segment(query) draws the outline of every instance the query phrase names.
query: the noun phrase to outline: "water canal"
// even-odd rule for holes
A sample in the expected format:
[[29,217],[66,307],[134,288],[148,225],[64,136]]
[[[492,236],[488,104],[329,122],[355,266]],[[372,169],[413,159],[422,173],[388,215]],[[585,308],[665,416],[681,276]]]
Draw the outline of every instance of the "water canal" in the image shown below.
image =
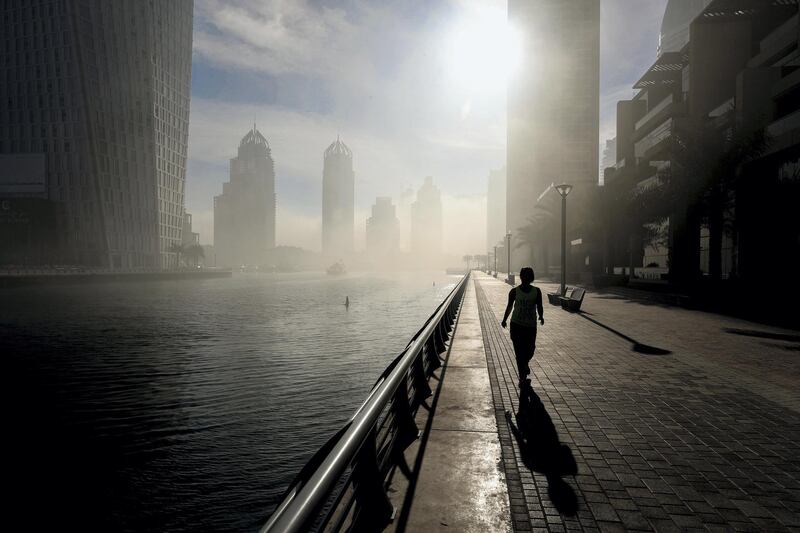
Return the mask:
[[0,351],[3,359],[8,428],[10,486],[15,486],[8,508],[19,518],[41,526],[56,525],[119,531],[239,531],[256,529],[303,463],[358,407],[380,371],[403,347],[458,279],[436,272],[390,274],[354,273],[338,278],[319,274],[237,274],[231,279],[116,283],[17,288],[0,291]]

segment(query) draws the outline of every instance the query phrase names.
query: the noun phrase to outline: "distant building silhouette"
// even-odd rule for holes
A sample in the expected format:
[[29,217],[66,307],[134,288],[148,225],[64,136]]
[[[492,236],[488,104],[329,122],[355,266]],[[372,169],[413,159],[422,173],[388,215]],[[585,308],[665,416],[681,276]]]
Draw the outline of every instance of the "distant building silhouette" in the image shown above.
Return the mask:
[[486,250],[491,253],[494,253],[494,247],[501,241],[505,241],[506,229],[506,167],[491,171],[488,178],[487,197],[487,233]]
[[27,0],[6,0],[0,28],[6,46],[0,46],[0,60],[5,72],[0,91],[0,154],[6,156],[1,164],[19,168],[19,161],[9,163],[11,153],[40,158],[45,170],[46,197],[57,213],[57,238],[48,261],[118,269],[167,267],[175,262],[169,246],[181,242],[186,168],[192,51],[193,2],[189,0],[155,0],[148,2],[91,2],[87,7],[78,2],[31,3]]
[[400,247],[402,251],[407,252],[411,250],[411,229],[412,207],[415,200],[416,194],[412,187],[406,185],[397,198],[397,214],[400,221]]
[[615,166],[616,160],[616,152],[617,140],[615,136],[611,139],[607,139],[605,142],[605,148],[603,152],[600,166],[599,183],[604,185],[604,169]]
[[268,253],[275,247],[276,207],[274,162],[271,153],[271,149],[265,137],[259,132],[255,125],[242,139],[238,148],[238,155],[230,160],[230,180],[223,184],[223,193],[214,198],[214,245],[218,265],[233,267],[244,265],[260,265],[265,261]]
[[338,137],[324,152],[323,169],[322,243],[323,254],[329,257],[335,257],[352,253],[354,245],[354,186],[353,153]]
[[396,214],[396,208],[390,197],[377,197],[375,203],[372,207],[372,216],[366,220],[366,246],[367,254],[374,260],[390,260],[399,253],[400,224]]
[[[575,233],[581,225],[579,202],[597,184],[599,132],[599,88],[600,0],[508,0],[509,22],[522,33],[524,63],[508,84],[507,183],[507,228],[512,234],[512,269],[517,270],[524,265],[533,264],[537,273],[545,274],[549,256],[557,266],[560,231],[555,230],[538,239],[533,251],[520,236],[520,228],[528,224],[532,209],[551,183],[565,182],[574,185],[569,202],[573,208],[568,219],[570,238],[580,237]],[[548,254],[548,248],[555,248],[554,253]]]
[[417,191],[417,200],[412,204],[411,221],[411,243],[412,253],[417,255],[418,259],[423,262],[438,262],[442,255],[442,239],[443,227],[441,193],[439,189],[433,183],[433,177],[425,177],[424,185]]

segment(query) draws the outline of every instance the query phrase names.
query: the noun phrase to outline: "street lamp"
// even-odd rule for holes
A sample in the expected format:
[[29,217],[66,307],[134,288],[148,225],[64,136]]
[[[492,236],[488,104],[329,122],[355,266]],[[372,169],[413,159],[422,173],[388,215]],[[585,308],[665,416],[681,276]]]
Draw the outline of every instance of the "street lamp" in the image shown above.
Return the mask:
[[563,297],[566,291],[566,199],[574,186],[567,184],[556,185],[555,188],[561,196],[562,200],[562,216],[561,235],[562,239],[561,248],[561,283],[560,292]]
[[507,280],[510,284],[514,283],[511,271],[511,236],[512,236],[511,232],[507,232],[506,236],[507,240],[507,267],[508,275]]
[[495,245],[494,248],[494,276],[496,279],[497,275],[497,245]]

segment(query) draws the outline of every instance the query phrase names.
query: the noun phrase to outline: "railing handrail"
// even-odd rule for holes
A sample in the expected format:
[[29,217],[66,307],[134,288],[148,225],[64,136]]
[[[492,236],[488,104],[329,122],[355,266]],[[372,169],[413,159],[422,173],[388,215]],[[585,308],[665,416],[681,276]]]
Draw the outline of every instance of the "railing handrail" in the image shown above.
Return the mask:
[[[387,374],[381,376],[370,391],[366,399],[345,425],[312,459],[301,471],[301,475],[315,462],[319,463],[303,484],[296,478],[285,494],[282,500],[261,530],[261,533],[306,531],[328,500],[337,484],[343,477],[380,421],[380,415],[390,404],[401,384],[405,384],[409,372],[417,357],[421,356],[425,344],[436,331],[446,316],[455,298],[461,294],[470,274],[466,274],[456,285],[417,333],[409,344],[387,368],[392,368]],[[327,449],[323,459],[318,456]]]

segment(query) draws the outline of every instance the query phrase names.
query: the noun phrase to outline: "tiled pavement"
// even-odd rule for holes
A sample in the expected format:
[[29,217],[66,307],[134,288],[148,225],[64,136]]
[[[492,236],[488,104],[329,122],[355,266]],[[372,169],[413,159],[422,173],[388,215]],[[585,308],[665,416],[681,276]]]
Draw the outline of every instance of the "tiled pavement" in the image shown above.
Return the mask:
[[533,368],[533,394],[522,398],[526,406],[518,416],[520,400],[512,348],[507,333],[499,325],[509,286],[476,272],[476,290],[514,525],[516,531],[620,531],[625,530],[800,531],[800,337],[795,333],[695,311],[633,302],[616,296],[588,294],[580,317],[545,303],[545,325],[540,328]]

